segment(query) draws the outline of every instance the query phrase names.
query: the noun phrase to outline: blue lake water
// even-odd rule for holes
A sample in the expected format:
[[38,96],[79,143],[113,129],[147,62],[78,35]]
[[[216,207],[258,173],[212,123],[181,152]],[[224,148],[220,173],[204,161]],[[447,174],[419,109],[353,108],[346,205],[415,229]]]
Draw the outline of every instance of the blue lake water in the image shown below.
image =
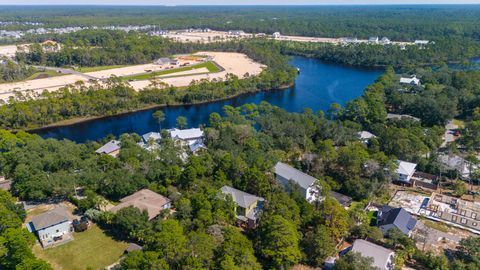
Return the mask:
[[[197,127],[202,124],[208,123],[208,118],[211,113],[216,112],[221,113],[223,106],[228,105],[236,107],[248,103],[258,104],[263,100],[273,105],[281,107],[290,112],[300,112],[309,107],[314,111],[327,110],[333,102],[343,105],[347,102],[361,95],[366,87],[377,79],[384,72],[380,70],[369,70],[324,63],[319,60],[301,57],[291,57],[290,65],[300,68],[301,72],[296,80],[295,86],[287,89],[263,92],[238,97],[227,100],[204,104],[184,106],[166,107],[162,109],[167,119],[162,124],[162,128],[169,128],[174,127],[178,116],[186,116],[190,127]],[[134,133],[142,134],[158,129],[158,123],[153,119],[152,114],[156,109],[137,112],[79,123],[72,125],[41,130],[35,132],[45,138],[68,139],[80,143],[90,140],[98,140],[110,134],[117,136],[124,133]]]

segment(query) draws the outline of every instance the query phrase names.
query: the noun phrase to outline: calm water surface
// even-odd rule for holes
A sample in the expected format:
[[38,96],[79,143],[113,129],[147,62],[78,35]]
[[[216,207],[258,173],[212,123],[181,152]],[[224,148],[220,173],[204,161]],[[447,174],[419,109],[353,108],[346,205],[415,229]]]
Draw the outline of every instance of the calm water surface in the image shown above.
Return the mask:
[[[384,71],[380,70],[368,70],[323,63],[317,60],[301,57],[292,57],[290,62],[292,66],[300,68],[301,72],[296,80],[295,86],[284,90],[268,91],[239,97],[223,101],[214,102],[207,104],[162,108],[167,119],[162,123],[162,128],[174,128],[177,116],[186,116],[190,127],[195,127],[208,122],[209,115],[213,112],[222,113],[222,106],[229,105],[236,107],[248,103],[258,104],[262,101],[266,101],[273,105],[281,107],[290,112],[300,112],[309,107],[314,111],[327,110],[331,103],[335,102],[343,105],[347,102],[361,95],[366,86],[372,83]],[[68,139],[80,143],[90,140],[98,140],[110,134],[117,136],[124,133],[134,133],[143,134],[153,130],[158,130],[158,123],[153,119],[152,114],[156,109],[138,112],[80,123],[69,126],[59,127],[39,131],[36,133],[45,138]]]

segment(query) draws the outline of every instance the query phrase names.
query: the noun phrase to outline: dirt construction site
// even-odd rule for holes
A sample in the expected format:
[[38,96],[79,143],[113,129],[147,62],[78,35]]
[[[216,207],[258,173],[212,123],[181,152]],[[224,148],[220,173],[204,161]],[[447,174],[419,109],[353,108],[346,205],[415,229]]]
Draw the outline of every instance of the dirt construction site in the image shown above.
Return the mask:
[[[251,76],[257,75],[262,71],[265,66],[252,60],[245,55],[238,53],[216,52],[199,52],[191,56],[177,56],[169,61],[115,68],[83,73],[74,70],[58,69],[56,71],[63,74],[58,76],[18,82],[0,84],[0,100],[7,102],[11,98],[19,94],[28,95],[34,98],[46,90],[50,92],[56,91],[65,86],[77,83],[82,83],[88,86],[94,82],[102,84],[108,78],[112,76],[123,77],[134,89],[139,91],[150,85],[153,78],[170,85],[178,87],[188,86],[193,81],[197,81],[203,79],[214,80],[224,80],[227,74],[232,74],[242,78],[247,74]],[[209,64],[211,67],[213,63],[215,70],[207,68]],[[11,50],[14,48],[7,48]]]

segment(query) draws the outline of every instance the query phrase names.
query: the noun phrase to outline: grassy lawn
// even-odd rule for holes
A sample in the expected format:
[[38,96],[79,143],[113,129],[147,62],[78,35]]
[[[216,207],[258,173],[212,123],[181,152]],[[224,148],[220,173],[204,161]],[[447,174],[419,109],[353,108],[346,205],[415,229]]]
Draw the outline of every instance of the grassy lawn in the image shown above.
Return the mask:
[[376,211],[369,211],[367,217],[368,215],[368,224],[372,226],[376,226],[377,213],[379,212]]
[[116,241],[104,234],[104,232],[94,224],[93,224],[90,229],[84,232],[74,234],[74,240],[63,245],[49,249],[44,250],[38,245],[34,246],[33,251],[36,256],[49,262],[56,270],[84,270],[88,267],[95,269],[101,269],[116,262],[120,257],[128,245],[127,243]]
[[215,64],[212,62],[206,62],[200,64],[172,69],[165,70],[143,74],[128,76],[122,78],[125,80],[145,80],[153,78],[157,76],[167,75],[176,73],[181,72],[187,71],[204,68],[207,68],[210,73],[212,73],[220,71],[219,67]]
[[126,65],[111,65],[109,66],[105,66],[87,67],[81,67],[76,70],[83,73],[91,72],[94,72],[99,71],[112,69],[126,67]]
[[26,79],[24,80],[31,80],[45,78],[54,77],[63,75],[65,75],[52,70],[48,70],[46,71],[40,72],[36,72],[30,76]]

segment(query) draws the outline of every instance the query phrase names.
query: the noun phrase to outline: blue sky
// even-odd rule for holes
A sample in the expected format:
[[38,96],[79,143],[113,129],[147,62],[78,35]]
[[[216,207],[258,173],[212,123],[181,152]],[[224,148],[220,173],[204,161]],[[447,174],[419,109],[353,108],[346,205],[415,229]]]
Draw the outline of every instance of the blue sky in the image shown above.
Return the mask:
[[130,0],[106,0],[102,1],[98,0],[73,0],[69,1],[61,0],[45,0],[41,1],[27,0],[18,0],[14,1],[10,0],[0,0],[0,5],[38,5],[43,4],[56,5],[70,5],[74,4],[83,5],[220,5],[290,5],[311,5],[334,4],[340,5],[349,4],[480,4],[480,0],[459,0],[455,1],[449,0],[298,0],[294,1],[290,0],[225,0],[221,1],[215,0],[141,0],[134,1]]

